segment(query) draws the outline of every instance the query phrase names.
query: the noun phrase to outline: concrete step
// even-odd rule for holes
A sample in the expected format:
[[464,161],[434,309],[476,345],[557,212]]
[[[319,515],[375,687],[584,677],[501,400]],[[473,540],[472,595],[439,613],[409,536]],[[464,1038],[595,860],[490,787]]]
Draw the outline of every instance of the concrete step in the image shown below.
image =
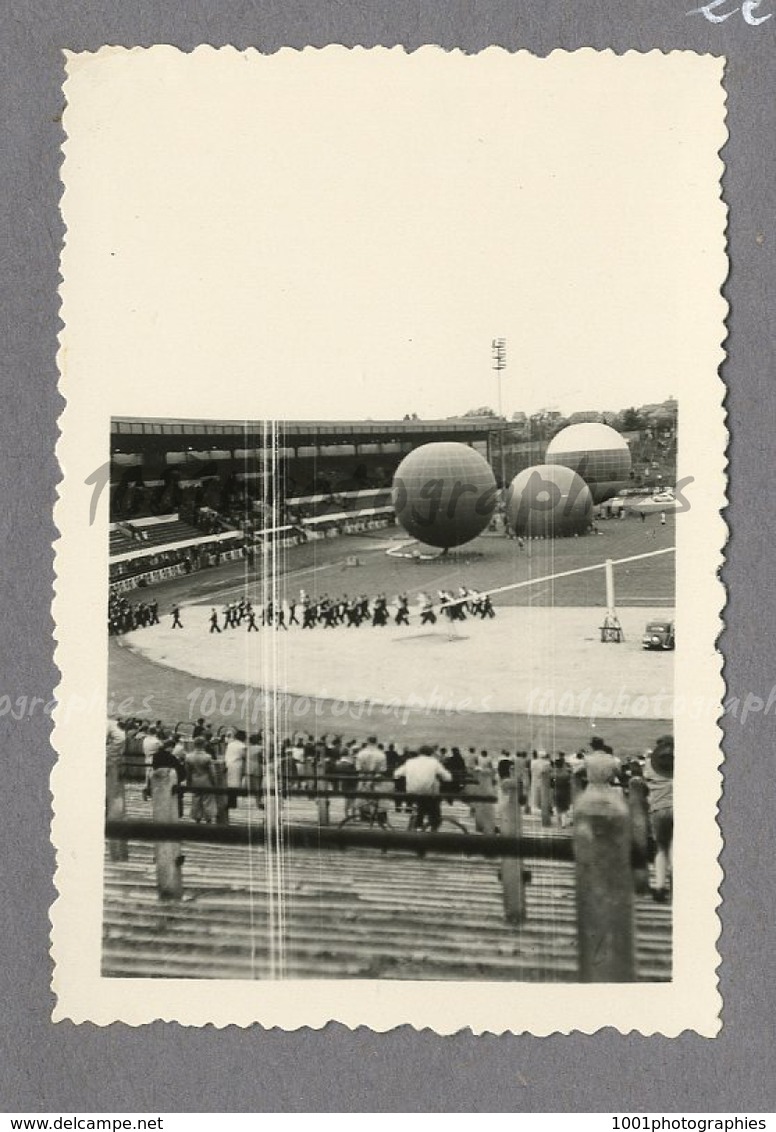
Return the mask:
[[[533,882],[526,887],[527,921],[517,929],[504,921],[497,862],[474,858],[426,857],[363,850],[317,853],[306,849],[283,854],[280,859],[261,848],[184,844],[184,900],[179,904],[161,904],[157,898],[152,844],[131,842],[128,863],[105,861],[104,972],[115,976],[237,978],[374,978],[505,979],[531,981],[573,981],[576,977],[576,937],[573,866],[566,862],[532,861]],[[655,982],[671,978],[671,907],[639,898],[635,910],[638,978]],[[281,933],[275,918],[278,883],[283,890]]]

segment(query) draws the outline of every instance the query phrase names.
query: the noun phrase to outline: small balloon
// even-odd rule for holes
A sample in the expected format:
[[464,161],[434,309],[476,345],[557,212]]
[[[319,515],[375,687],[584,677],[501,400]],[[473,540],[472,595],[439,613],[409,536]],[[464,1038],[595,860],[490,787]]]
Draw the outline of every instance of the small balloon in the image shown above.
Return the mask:
[[538,465],[521,471],[512,481],[507,496],[507,521],[518,537],[543,538],[562,537],[586,533],[591,525],[593,503],[590,490],[580,476],[562,465]]

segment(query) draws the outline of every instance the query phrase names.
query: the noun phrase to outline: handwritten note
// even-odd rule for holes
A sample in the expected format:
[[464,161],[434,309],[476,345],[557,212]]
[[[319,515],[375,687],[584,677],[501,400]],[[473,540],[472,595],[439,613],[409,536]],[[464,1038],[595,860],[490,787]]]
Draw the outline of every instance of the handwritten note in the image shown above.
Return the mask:
[[709,2],[688,12],[688,15],[702,14],[709,22],[720,24],[728,20],[732,16],[739,14],[746,23],[752,26],[757,26],[771,19],[774,13],[757,14],[765,0],[746,0],[741,4],[735,4],[731,6],[732,0],[709,0]]

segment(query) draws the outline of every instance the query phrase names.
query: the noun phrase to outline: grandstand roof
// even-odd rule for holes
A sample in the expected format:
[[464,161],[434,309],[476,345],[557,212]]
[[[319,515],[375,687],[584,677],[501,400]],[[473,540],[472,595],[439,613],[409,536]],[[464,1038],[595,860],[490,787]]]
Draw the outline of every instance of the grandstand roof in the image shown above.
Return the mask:
[[[353,442],[359,439],[396,439],[407,437],[442,439],[485,440],[490,433],[511,427],[505,422],[482,418],[451,418],[440,420],[422,420],[274,421],[281,436],[290,441],[321,443]],[[143,449],[172,441],[187,444],[192,437],[219,438],[219,443],[225,443],[230,436],[238,443],[261,442],[266,422],[259,420],[220,420],[119,417],[111,421],[111,440],[113,448],[129,446]]]
[[[341,420],[309,420],[277,421],[278,426],[291,433],[315,430],[334,432],[343,428],[354,430],[364,429],[370,431],[396,430],[405,432],[422,431],[431,428],[440,430],[459,428],[463,430],[490,431],[496,428],[510,427],[507,422],[487,417],[452,417],[439,419]],[[155,432],[162,428],[167,432],[189,433],[193,428],[199,429],[204,428],[218,432],[243,432],[246,428],[252,431],[262,428],[266,422],[262,419],[246,420],[210,420],[198,418],[154,418],[118,417],[112,419],[111,430],[115,432],[131,431],[130,426],[143,426]]]

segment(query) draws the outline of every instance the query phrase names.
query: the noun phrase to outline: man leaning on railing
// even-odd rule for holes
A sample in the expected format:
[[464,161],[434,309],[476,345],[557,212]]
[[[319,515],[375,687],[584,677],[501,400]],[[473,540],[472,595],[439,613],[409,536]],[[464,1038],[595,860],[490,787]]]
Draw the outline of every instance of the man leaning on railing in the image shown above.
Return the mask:
[[415,800],[415,829],[422,829],[425,823],[431,831],[436,831],[441,823],[441,801],[439,795],[440,782],[452,782],[452,775],[442,765],[431,746],[421,746],[417,754],[412,754],[394,773],[394,777],[403,777],[406,782],[406,792],[411,795],[423,795]]

